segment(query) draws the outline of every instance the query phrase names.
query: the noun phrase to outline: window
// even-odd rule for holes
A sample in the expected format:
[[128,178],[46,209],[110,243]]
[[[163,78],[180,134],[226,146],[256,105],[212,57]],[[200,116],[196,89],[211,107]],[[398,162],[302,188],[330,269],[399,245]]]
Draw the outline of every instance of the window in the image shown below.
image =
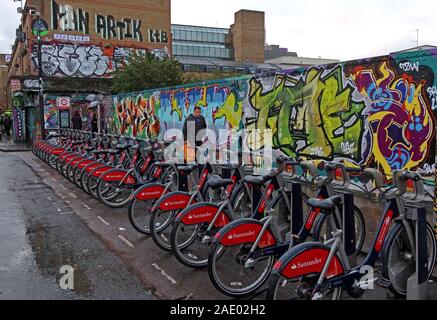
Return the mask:
[[218,41],[219,43],[219,34],[215,33],[213,33],[213,42],[217,43]]
[[192,46],[188,46],[188,54],[189,56],[193,56],[194,52],[194,48]]
[[193,56],[199,56],[199,47],[198,46],[194,46],[193,49]]
[[206,47],[202,46],[200,47],[199,48],[199,56],[204,57],[205,55],[205,48]]
[[217,67],[215,66],[207,66],[207,72],[213,72],[217,71]]
[[186,56],[188,54],[188,50],[187,46],[182,46],[182,53],[181,54]]
[[202,40],[203,42],[207,42],[208,40],[206,31],[205,33],[202,33]]
[[196,40],[198,41],[202,41],[202,33],[200,32],[196,32]]

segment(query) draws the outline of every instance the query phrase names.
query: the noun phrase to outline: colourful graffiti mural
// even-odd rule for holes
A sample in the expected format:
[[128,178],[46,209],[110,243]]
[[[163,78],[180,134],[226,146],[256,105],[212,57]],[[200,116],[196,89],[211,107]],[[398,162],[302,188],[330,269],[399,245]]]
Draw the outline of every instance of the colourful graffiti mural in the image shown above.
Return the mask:
[[236,78],[229,81],[204,85],[196,85],[186,88],[182,87],[157,91],[147,91],[139,94],[118,96],[114,97],[115,114],[114,120],[118,133],[142,137],[155,138],[162,136],[170,129],[182,129],[185,118],[194,111],[194,106],[201,106],[203,115],[208,123],[208,127],[216,131],[220,129],[243,128],[243,97],[239,86],[247,86],[247,78]]
[[[426,175],[430,175],[435,153],[435,130],[436,120],[434,112],[437,96],[436,84],[437,66],[437,51],[423,51],[291,70],[273,77],[259,78],[247,76],[200,84],[117,96],[113,97],[115,108],[114,123],[119,133],[147,137],[162,137],[169,129],[182,127],[185,118],[197,106],[201,106],[209,127],[217,132],[221,129],[246,129],[250,136],[254,134],[253,130],[271,129],[273,136],[272,147],[292,157],[301,157],[314,159],[343,160],[356,165],[375,166],[389,176],[393,169],[419,170]],[[252,149],[265,147],[262,135],[260,139],[249,139],[245,141],[256,141],[256,145],[247,145]]]

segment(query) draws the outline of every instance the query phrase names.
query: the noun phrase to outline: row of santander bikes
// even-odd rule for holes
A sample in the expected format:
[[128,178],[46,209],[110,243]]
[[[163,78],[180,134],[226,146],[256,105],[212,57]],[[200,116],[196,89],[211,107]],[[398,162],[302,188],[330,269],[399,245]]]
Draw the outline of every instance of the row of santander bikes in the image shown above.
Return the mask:
[[[59,134],[53,134],[34,144],[33,153],[85,192],[112,208],[128,207],[129,221],[138,232],[150,236],[161,249],[172,252],[180,263],[191,268],[205,268],[213,285],[222,293],[233,298],[250,298],[267,291],[267,299],[340,299],[345,290],[350,297],[360,297],[371,284],[377,284],[398,295],[406,296],[408,278],[415,272],[415,224],[408,208],[422,206],[427,195],[422,178],[418,173],[407,171],[394,171],[391,183],[386,184],[380,172],[370,168],[349,168],[341,163],[324,161],[319,163],[279,156],[274,167],[267,175],[253,175],[253,166],[237,164],[179,164],[175,161],[164,161],[165,149],[170,142],[154,142],[135,138],[70,130],[64,130]],[[343,195],[358,189],[371,202],[380,203],[381,218],[368,252],[360,263],[356,262],[365,240],[366,226],[362,212],[355,204],[344,206]],[[426,229],[428,278],[432,275],[436,257],[436,243],[432,227],[428,223]],[[376,268],[375,278],[363,280],[363,268]],[[353,236],[352,247],[345,240],[345,233]],[[238,158],[241,164],[241,153]]]

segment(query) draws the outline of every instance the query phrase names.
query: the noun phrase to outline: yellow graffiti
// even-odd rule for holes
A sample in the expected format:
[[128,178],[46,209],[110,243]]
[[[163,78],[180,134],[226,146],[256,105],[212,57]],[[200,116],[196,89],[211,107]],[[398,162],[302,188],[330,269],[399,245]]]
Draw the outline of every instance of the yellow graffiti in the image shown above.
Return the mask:
[[224,117],[227,123],[231,126],[229,127],[239,129],[242,120],[243,110],[243,102],[237,100],[235,93],[230,93],[223,105],[218,108],[213,114],[213,119],[219,119]]

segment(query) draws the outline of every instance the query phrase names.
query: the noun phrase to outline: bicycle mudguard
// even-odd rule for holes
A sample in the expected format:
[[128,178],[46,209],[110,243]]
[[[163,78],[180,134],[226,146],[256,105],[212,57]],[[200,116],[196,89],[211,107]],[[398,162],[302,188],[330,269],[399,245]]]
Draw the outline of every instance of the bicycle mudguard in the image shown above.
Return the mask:
[[[255,242],[263,227],[263,224],[259,221],[254,219],[248,218],[242,218],[244,219],[239,219],[232,222],[227,225],[215,235],[214,242],[218,242],[225,246],[230,246],[242,244],[247,243],[251,243]],[[263,248],[276,245],[278,241],[275,238],[271,230],[267,229],[263,235],[259,243],[258,247]]]
[[69,156],[72,155],[72,152],[67,151],[63,153],[59,156],[59,160],[62,161]]
[[[282,256],[273,267],[272,274],[277,274],[279,273],[286,278],[289,279],[322,272],[324,266],[329,255],[330,247],[324,244],[313,242],[309,242],[300,244],[294,247]],[[342,262],[337,255],[334,255],[327,272],[326,277],[328,279],[340,275],[344,273],[344,267]]]
[[[214,203],[206,202],[202,202],[191,205],[178,214],[174,222],[181,222],[186,225],[192,225],[202,223],[210,223],[216,215],[220,207]],[[215,223],[215,227],[219,228],[223,227],[228,224],[231,220],[227,213],[224,211],[222,211],[217,219]]]
[[136,190],[132,198],[134,198],[141,201],[153,199],[159,199],[163,194],[165,190],[165,186],[163,184],[155,183],[149,183],[147,184],[142,186]]
[[101,166],[103,167],[98,167],[94,169],[91,173],[94,177],[98,178],[104,173],[109,172],[107,171],[111,170],[115,168],[110,166],[104,165]]
[[49,153],[53,155],[57,156],[63,153],[64,151],[65,153],[65,149],[59,148],[55,148],[55,149],[50,151]]
[[117,182],[121,182],[125,184],[134,184],[136,183],[136,179],[130,174],[128,174],[128,171],[120,169],[113,169],[104,173],[100,178],[101,179],[106,182],[112,182],[116,181]]
[[89,173],[95,169],[100,166],[102,166],[105,164],[101,162],[94,162],[96,163],[91,163],[84,168],[87,173]]
[[[191,194],[186,192],[175,191],[177,192],[172,192],[166,195],[165,195],[159,200],[157,202],[152,209],[152,213],[153,212],[158,208],[163,211],[167,211],[180,210],[185,209],[188,205],[191,198]],[[194,201],[193,204],[195,203]]]
[[68,156],[65,159],[65,163],[68,164],[73,160],[78,157],[82,157],[78,154],[72,154]]
[[70,164],[73,168],[74,167],[81,161],[86,159],[82,156],[81,156],[77,158],[76,158],[70,162]]
[[79,161],[79,163],[77,165],[78,169],[82,170],[83,169],[87,166],[92,163],[95,163],[96,161],[97,160],[85,159],[83,161]]

